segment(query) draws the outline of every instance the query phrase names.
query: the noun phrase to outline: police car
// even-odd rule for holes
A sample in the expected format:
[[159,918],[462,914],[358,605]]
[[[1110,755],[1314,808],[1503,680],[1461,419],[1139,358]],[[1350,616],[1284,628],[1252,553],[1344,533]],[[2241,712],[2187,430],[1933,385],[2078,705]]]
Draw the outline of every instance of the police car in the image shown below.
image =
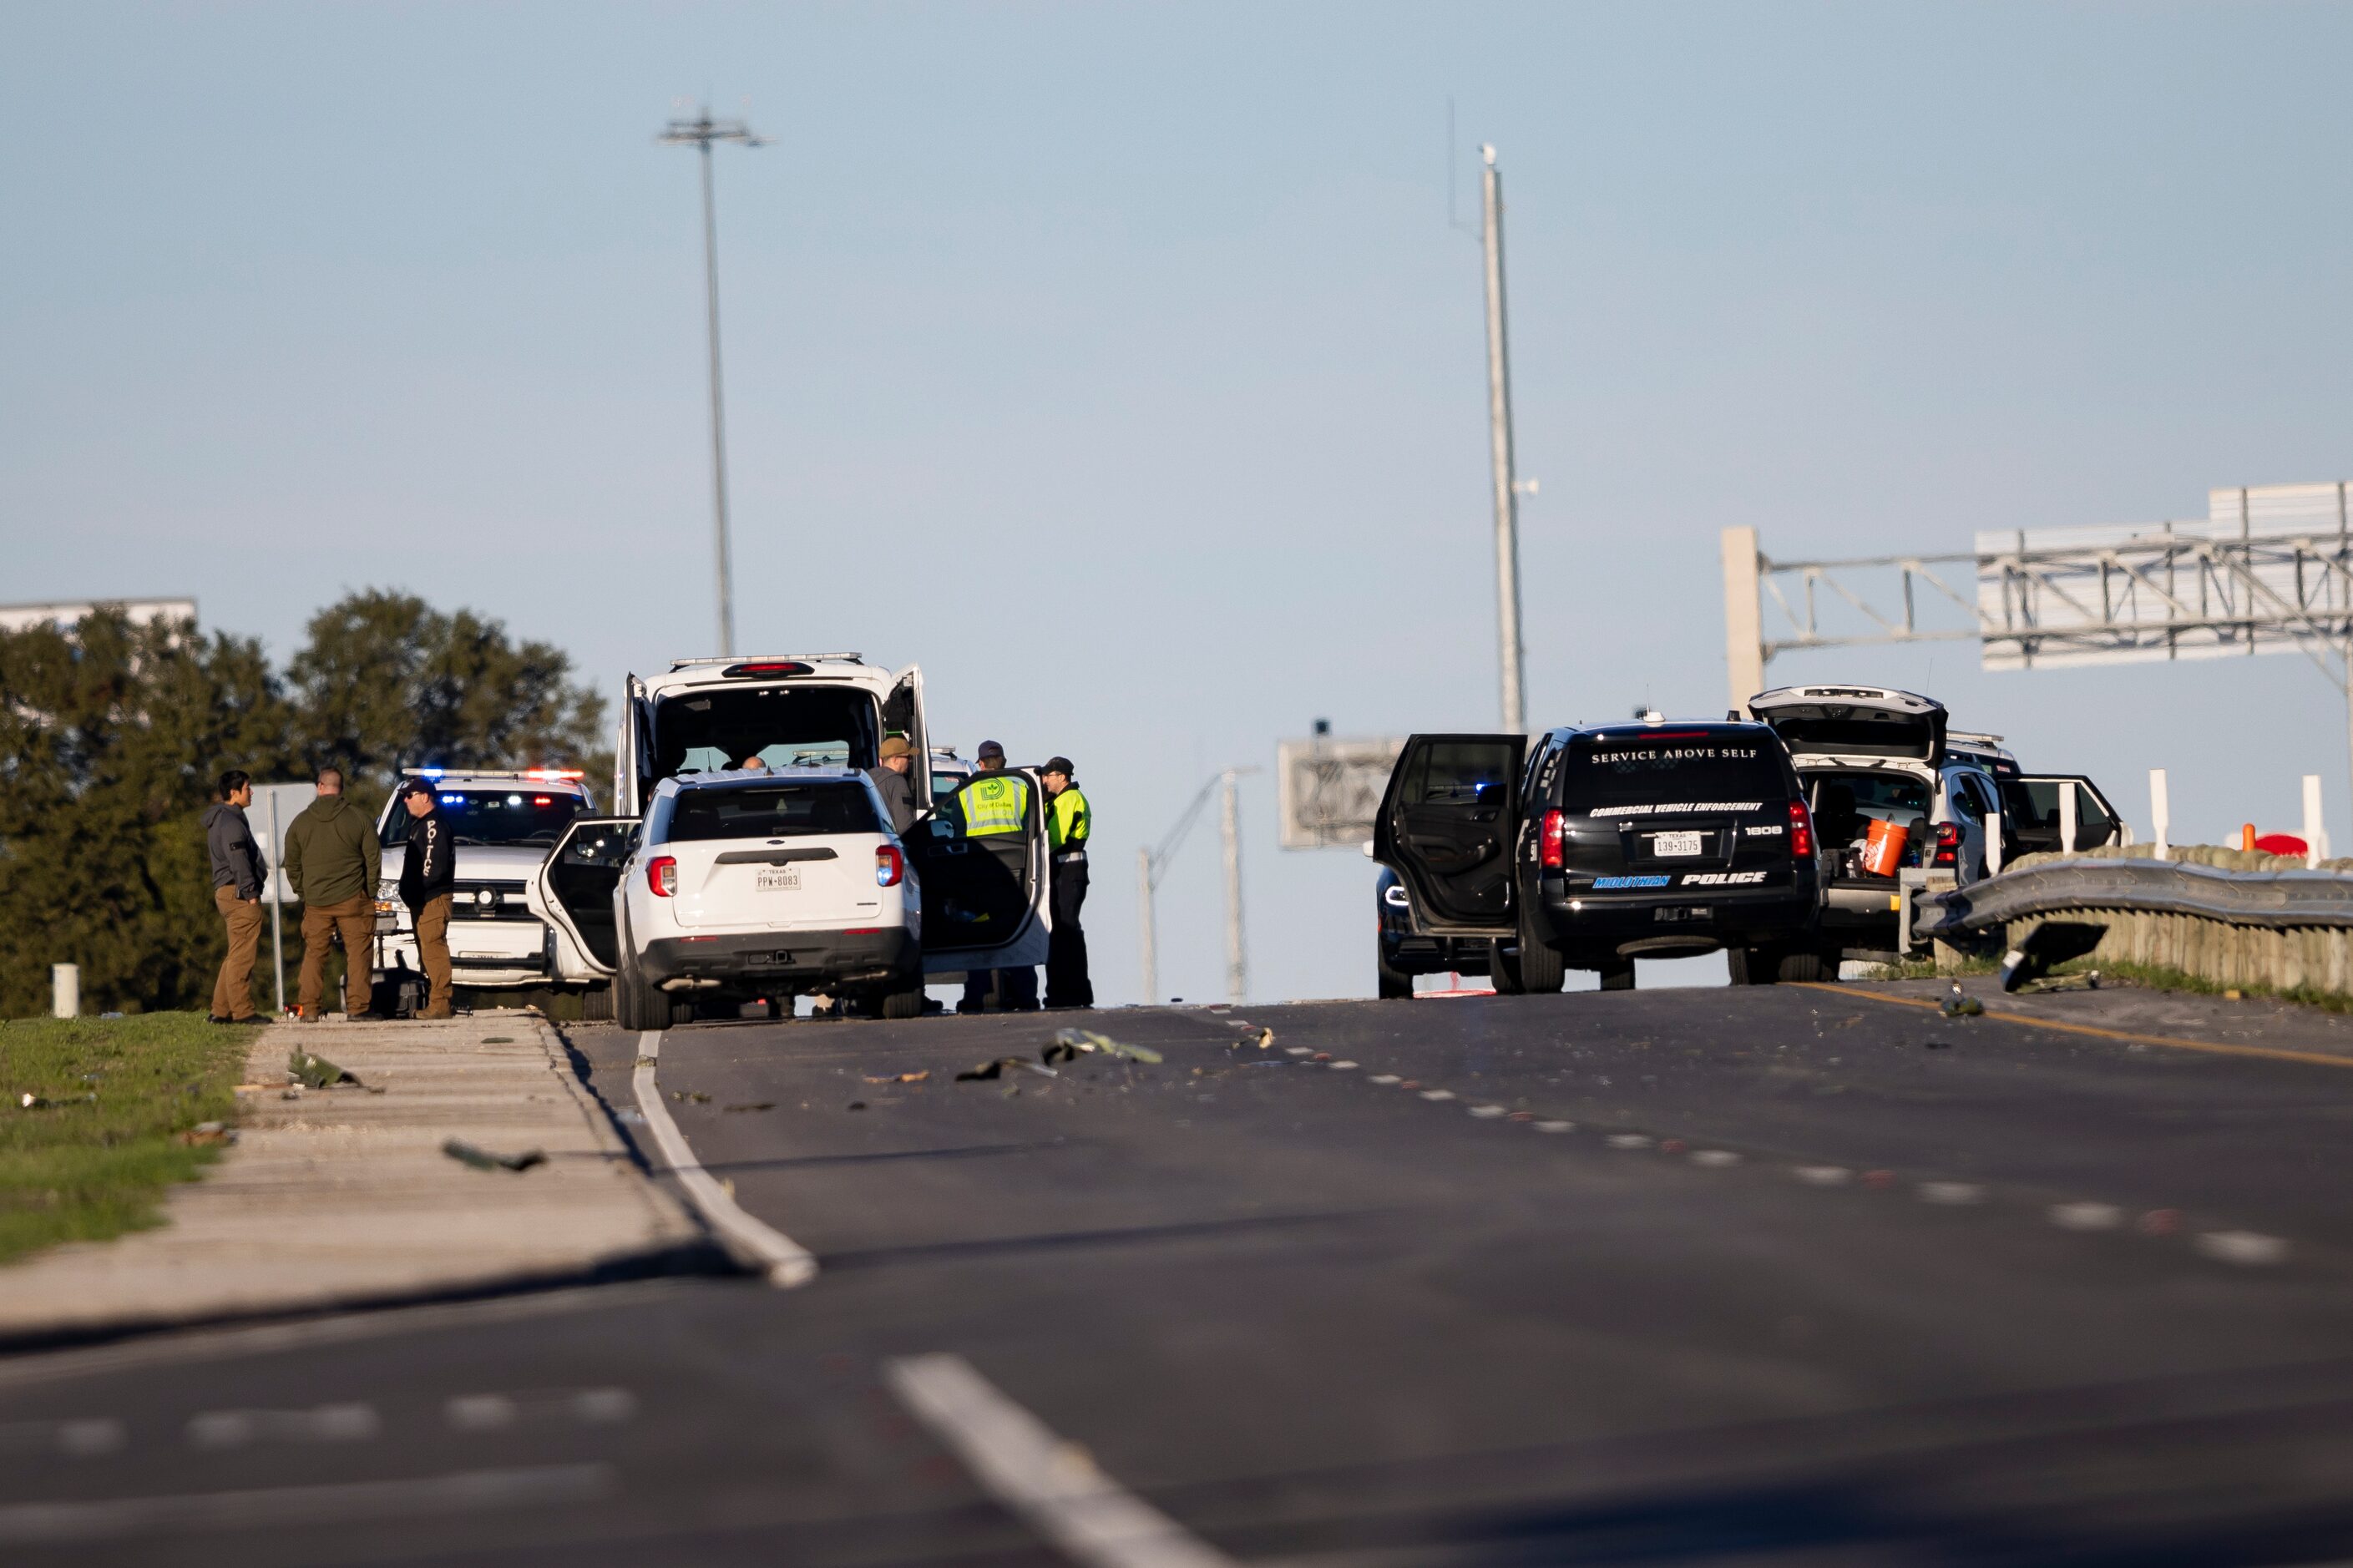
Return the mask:
[[[468,771],[417,766],[403,772],[433,786],[455,847],[452,910],[448,933],[455,986],[472,989],[537,987],[561,983],[579,967],[577,954],[565,951],[571,939],[530,908],[528,886],[573,822],[594,810],[580,772],[572,770]],[[376,824],[383,853],[378,910],[382,964],[391,979],[421,973],[411,913],[399,899],[398,879],[414,819],[396,792]]]
[[1757,723],[1656,721],[1588,728],[1564,727],[1533,738],[1514,734],[1413,735],[1399,754],[1375,824],[1374,858],[1398,871],[1418,934],[1492,942],[1491,973],[1498,992],[1557,992],[1569,967],[1598,971],[1602,990],[1632,989],[1637,960],[1728,952],[1735,984],[1824,979],[1817,925],[1821,901],[1820,872],[1810,814],[1787,752],[1771,730]]

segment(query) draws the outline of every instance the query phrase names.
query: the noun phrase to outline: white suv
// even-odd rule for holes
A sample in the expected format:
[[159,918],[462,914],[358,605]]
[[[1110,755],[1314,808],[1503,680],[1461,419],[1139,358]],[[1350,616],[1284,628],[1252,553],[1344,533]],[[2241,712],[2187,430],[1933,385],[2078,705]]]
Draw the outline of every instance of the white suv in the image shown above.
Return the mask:
[[[455,985],[475,989],[548,986],[581,966],[578,953],[563,952],[571,940],[535,913],[528,902],[527,888],[573,821],[595,809],[577,771],[542,769],[507,773],[409,767],[403,773],[434,784],[455,847],[452,914],[448,932]],[[378,890],[381,963],[389,979],[421,973],[411,912],[400,900],[397,887],[412,817],[396,792],[376,825],[383,851],[383,879]]]
[[1781,737],[1805,788],[1827,874],[1820,930],[1825,953],[1884,962],[1899,950],[1899,878],[1867,869],[1861,857],[1874,820],[1905,830],[1899,868],[1942,870],[1965,885],[2000,868],[2000,840],[1988,829],[1998,822],[2003,796],[1977,754],[1947,745],[1946,708],[1932,699],[1888,688],[1821,685],[1778,689],[1750,698],[1747,710]]

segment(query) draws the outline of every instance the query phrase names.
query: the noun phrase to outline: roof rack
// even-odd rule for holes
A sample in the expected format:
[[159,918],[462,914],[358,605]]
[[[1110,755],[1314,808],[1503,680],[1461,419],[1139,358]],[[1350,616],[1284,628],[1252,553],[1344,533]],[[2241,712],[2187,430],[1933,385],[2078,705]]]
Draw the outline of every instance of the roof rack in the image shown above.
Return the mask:
[[864,663],[861,653],[855,651],[836,651],[832,652],[766,655],[722,656],[673,659],[669,668],[673,672],[695,668],[751,663],[779,662],[838,662]]
[[2005,737],[1994,733],[1961,731],[1948,729],[1947,732],[1947,743],[1975,744],[2001,746]]

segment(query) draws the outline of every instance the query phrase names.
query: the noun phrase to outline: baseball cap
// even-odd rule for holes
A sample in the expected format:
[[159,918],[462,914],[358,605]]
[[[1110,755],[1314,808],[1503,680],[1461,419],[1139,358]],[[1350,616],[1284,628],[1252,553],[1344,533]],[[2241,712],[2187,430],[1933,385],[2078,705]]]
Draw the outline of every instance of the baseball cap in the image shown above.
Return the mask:
[[1042,773],[1060,773],[1066,776],[1073,776],[1075,772],[1073,765],[1068,758],[1060,755],[1056,755],[1048,759],[1039,771]]
[[992,758],[1001,761],[1005,758],[1006,753],[1001,744],[992,740],[985,740],[978,747],[976,753],[976,759],[984,760]]
[[433,795],[435,786],[427,780],[412,776],[404,779],[395,791],[396,798],[405,798],[418,794]]
[[904,736],[892,735],[881,741],[880,748],[880,757],[883,760],[913,755],[913,750],[911,742]]

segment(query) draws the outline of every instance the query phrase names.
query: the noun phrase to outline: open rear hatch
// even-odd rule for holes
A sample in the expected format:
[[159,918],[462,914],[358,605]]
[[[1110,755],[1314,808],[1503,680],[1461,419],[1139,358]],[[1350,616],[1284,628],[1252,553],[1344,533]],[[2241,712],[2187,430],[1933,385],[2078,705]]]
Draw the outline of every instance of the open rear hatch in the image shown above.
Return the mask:
[[1943,705],[1925,697],[1891,689],[1831,686],[1801,686],[1770,690],[1749,699],[1749,710],[1777,733],[1793,756],[1882,757],[1920,761],[1934,766],[1943,760],[1947,714]]

